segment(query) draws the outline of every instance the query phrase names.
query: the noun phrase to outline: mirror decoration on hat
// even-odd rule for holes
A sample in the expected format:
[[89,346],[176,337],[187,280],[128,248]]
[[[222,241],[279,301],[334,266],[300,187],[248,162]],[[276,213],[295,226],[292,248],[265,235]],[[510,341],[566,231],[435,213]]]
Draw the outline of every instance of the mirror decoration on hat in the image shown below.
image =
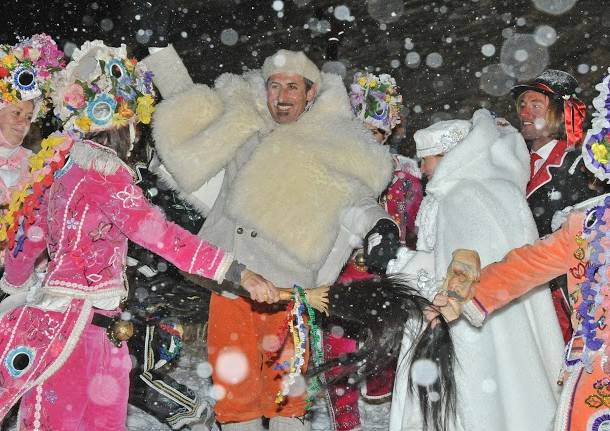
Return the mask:
[[155,95],[152,82],[152,72],[148,71],[142,63],[133,58],[128,58],[125,44],[117,48],[107,46],[99,40],[85,42],[81,48],[74,51],[72,59],[66,68],[53,83],[56,89],[53,100],[57,117],[64,123],[64,129],[85,133],[105,130],[138,122],[146,124],[150,123],[154,111]]

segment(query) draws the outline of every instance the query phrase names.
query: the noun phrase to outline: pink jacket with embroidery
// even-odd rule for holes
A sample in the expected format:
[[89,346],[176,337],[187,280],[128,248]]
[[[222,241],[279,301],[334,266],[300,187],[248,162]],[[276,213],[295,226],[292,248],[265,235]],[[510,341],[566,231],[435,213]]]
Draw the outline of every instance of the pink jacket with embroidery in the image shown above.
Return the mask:
[[13,251],[7,251],[5,276],[2,280],[2,288],[10,293],[28,288],[34,281],[33,272],[35,260],[47,246],[50,262],[43,286],[44,291],[92,299],[121,296],[125,295],[124,271],[128,239],[160,255],[184,271],[221,281],[233,259],[231,255],[200,239],[167,220],[161,210],[149,203],[135,184],[130,170],[109,150],[90,141],[76,142],[67,165],[56,174],[56,179],[46,194],[40,210],[37,224],[29,228],[22,250],[15,257]]

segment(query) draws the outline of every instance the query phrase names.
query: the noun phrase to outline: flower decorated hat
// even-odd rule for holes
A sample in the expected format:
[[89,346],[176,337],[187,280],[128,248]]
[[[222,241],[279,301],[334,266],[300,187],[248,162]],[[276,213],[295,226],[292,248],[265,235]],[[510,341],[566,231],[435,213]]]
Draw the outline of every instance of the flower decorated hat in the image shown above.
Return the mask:
[[55,108],[55,115],[64,123],[64,130],[77,131],[82,133],[95,132],[139,122],[146,124],[150,123],[154,110],[155,96],[152,80],[152,72],[146,70],[144,64],[133,58],[128,58],[125,44],[117,48],[107,46],[99,40],[85,42],[80,48],[75,50],[70,62],[54,81],[53,101]]
[[595,110],[591,123],[591,127],[588,131],[582,145],[582,154],[585,165],[597,178],[610,183],[610,96],[610,67],[608,70],[609,74],[604,78],[602,82],[597,84],[595,88],[599,91],[599,95],[594,99],[592,103]]
[[46,34],[37,34],[29,38],[22,39],[15,45],[0,45],[0,109],[12,103],[33,100],[35,106],[33,120],[44,117],[49,109],[49,99],[52,76],[64,68],[64,53],[57,46],[54,40]]
[[402,101],[402,97],[398,92],[398,88],[394,79],[389,74],[382,74],[378,76],[368,73],[363,73],[359,72],[354,75],[354,80],[350,88],[350,102],[355,115],[360,118],[366,123],[383,130],[386,134],[390,134],[393,128],[400,123],[400,110]]

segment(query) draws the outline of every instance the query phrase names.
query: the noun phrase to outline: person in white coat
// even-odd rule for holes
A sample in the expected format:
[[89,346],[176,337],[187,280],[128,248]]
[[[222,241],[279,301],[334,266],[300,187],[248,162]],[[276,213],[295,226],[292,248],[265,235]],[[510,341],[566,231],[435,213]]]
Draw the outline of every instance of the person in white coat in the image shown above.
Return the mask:
[[[512,248],[532,242],[538,238],[536,227],[525,198],[525,188],[528,181],[529,155],[523,138],[513,127],[482,109],[474,113],[471,121],[457,120],[440,122],[415,133],[418,157],[422,158],[422,171],[430,180],[415,224],[419,227],[417,251],[402,249],[388,267],[388,273],[401,274],[430,299],[438,292],[453,250],[460,248],[478,250],[483,265],[499,260]],[[457,322],[451,329],[456,351],[457,416],[449,429],[457,431],[510,431],[547,430],[551,428],[560,388],[556,382],[560,370],[563,342],[549,292],[540,289],[496,313],[483,328],[475,328],[464,322]],[[409,392],[406,366],[413,333],[407,324],[400,356],[391,410],[390,431],[422,430],[423,426],[418,415],[417,402]]]

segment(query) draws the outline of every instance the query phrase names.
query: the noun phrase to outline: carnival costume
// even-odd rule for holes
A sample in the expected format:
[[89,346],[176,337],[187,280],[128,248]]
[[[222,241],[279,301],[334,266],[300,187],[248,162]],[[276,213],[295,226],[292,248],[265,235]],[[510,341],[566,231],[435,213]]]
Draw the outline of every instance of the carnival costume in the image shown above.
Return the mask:
[[[281,50],[266,60],[262,69],[240,75],[222,74],[212,87],[193,83],[176,52],[169,46],[145,60],[155,74],[155,82],[165,100],[158,105],[153,130],[160,158],[173,178],[175,187],[205,213],[209,208],[192,199],[194,192],[220,172],[224,172],[220,193],[207,217],[199,236],[234,253],[238,259],[279,287],[300,286],[307,289],[334,282],[356,243],[362,240],[379,220],[391,222],[375,200],[388,183],[392,170],[391,157],[386,149],[375,144],[370,134],[352,114],[346,92],[339,76],[320,74],[316,66],[302,53]],[[271,417],[271,429],[285,417],[302,416],[305,411],[305,396],[288,397],[287,404],[277,405],[275,401],[283,371],[275,366],[291,355],[292,343],[288,341],[273,362],[264,361],[265,350],[264,336],[277,334],[287,318],[285,308],[258,306],[240,298],[234,299],[214,295],[211,300],[208,344],[210,363],[215,364],[224,351],[237,351],[244,354],[250,364],[247,376],[234,383],[214,370],[213,381],[226,389],[227,395],[217,403],[216,412],[220,423],[260,423],[260,416]],[[280,124],[273,121],[266,103],[266,78],[276,72],[295,73],[312,81],[318,88],[317,97],[294,123]],[[294,421],[296,429],[306,429],[306,425]]]
[[[515,86],[512,90],[513,99],[519,100],[520,95],[527,91],[534,91],[548,96],[549,104],[561,109],[563,116],[563,128],[566,137],[554,139],[550,136],[546,145],[530,153],[530,180],[526,189],[527,200],[534,217],[540,238],[553,232],[552,220],[555,214],[565,208],[600,194],[590,185],[591,179],[582,163],[579,163],[580,147],[584,134],[583,125],[586,115],[586,105],[576,96],[576,90],[579,84],[575,78],[566,72],[558,70],[547,70],[532,80]],[[570,323],[571,312],[567,290],[567,280],[564,275],[549,282],[557,315],[565,343],[572,337],[572,327]],[[543,162],[535,162],[539,158]]]
[[[22,101],[32,101],[34,106],[32,122],[42,118],[47,114],[50,104],[49,88],[52,76],[64,67],[62,51],[58,49],[54,40],[46,34],[37,34],[29,38],[23,39],[15,45],[0,45],[0,109]],[[8,205],[11,192],[20,189],[28,180],[29,169],[28,158],[32,155],[31,151],[20,146],[11,149],[9,145],[4,145],[6,138],[0,133],[0,207]]]
[[[387,139],[396,125],[400,123],[400,110],[402,99],[394,79],[386,74],[379,75],[356,73],[350,89],[350,104],[355,115],[369,127],[379,129]],[[395,238],[395,244],[405,245],[407,239],[415,236],[415,217],[423,196],[419,170],[415,161],[394,153],[393,158],[394,172],[389,185],[380,197],[380,201],[399,229],[399,238]],[[359,390],[357,385],[342,382],[330,388],[328,401],[333,429],[344,431],[355,429],[361,426],[358,404]],[[357,350],[356,334],[352,334],[349,325],[344,327],[341,335],[335,331],[331,334],[324,334],[325,354],[329,360]],[[366,398],[372,400],[387,400],[392,392],[395,364],[391,365],[376,376],[370,376],[362,389]],[[352,255],[338,279],[339,283],[350,283],[356,280],[366,280],[374,277],[367,266],[364,250],[360,247]],[[385,273],[385,265],[380,270]],[[332,378],[333,370],[328,377]]]
[[[474,113],[471,121],[457,120],[439,122],[415,133],[418,157],[443,155],[427,185],[426,194],[417,216],[418,236],[417,252],[401,248],[396,259],[388,267],[388,272],[405,277],[425,296],[432,298],[441,288],[440,283],[455,248],[479,249],[482,261],[486,263],[496,260],[512,247],[534,241],[537,237],[534,221],[525,199],[525,189],[528,179],[528,152],[521,135],[505,121],[496,119],[485,109]],[[457,417],[449,429],[462,431],[547,429],[552,422],[559,392],[554,380],[561,365],[557,357],[564,348],[549,292],[541,291],[512,305],[480,331],[463,322],[452,325],[451,332],[456,352]],[[390,422],[390,431],[423,430],[416,408],[418,402],[407,392],[409,372],[404,366],[413,334],[407,323],[395,384]]]
[[[574,335],[567,346],[564,355],[564,372],[559,377],[559,383],[564,384],[555,422],[554,431],[600,431],[610,426],[610,404],[607,397],[610,384],[608,361],[610,332],[606,323],[610,294],[608,290],[609,256],[610,196],[604,195],[584,202],[576,206],[559,230],[529,246],[522,247],[509,252],[502,262],[492,264],[483,269],[475,298],[471,303],[478,312],[467,315],[471,323],[479,325],[492,316],[488,315],[543,283],[562,274],[567,274]],[[595,87],[601,93],[592,101],[596,111],[582,148],[582,154],[585,164],[599,179],[608,182],[610,178],[609,151],[610,117],[607,106],[610,101],[610,75]]]
[[[126,126],[132,130],[137,122],[149,123],[154,106],[154,95],[150,73],[137,60],[126,57],[126,46],[111,48],[98,41],[92,41],[75,50],[72,62],[53,80],[55,113],[69,131],[43,140],[41,152],[31,159],[32,181],[24,191],[13,194],[8,213],[3,217],[1,235],[9,244],[6,254],[6,270],[0,284],[3,290],[25,303],[10,310],[0,318],[1,377],[3,390],[0,394],[0,417],[23,395],[19,421],[20,429],[47,430],[125,430],[130,364],[127,346],[119,343],[129,335],[114,323],[120,311],[119,304],[126,295],[124,272],[128,238],[158,253],[183,270],[221,281],[232,265],[232,256],[167,221],[160,210],[150,205],[134,182],[133,173],[111,148],[77,137],[78,133],[96,132]],[[38,282],[33,270],[36,257],[47,248],[50,262],[41,288],[27,292]]]

